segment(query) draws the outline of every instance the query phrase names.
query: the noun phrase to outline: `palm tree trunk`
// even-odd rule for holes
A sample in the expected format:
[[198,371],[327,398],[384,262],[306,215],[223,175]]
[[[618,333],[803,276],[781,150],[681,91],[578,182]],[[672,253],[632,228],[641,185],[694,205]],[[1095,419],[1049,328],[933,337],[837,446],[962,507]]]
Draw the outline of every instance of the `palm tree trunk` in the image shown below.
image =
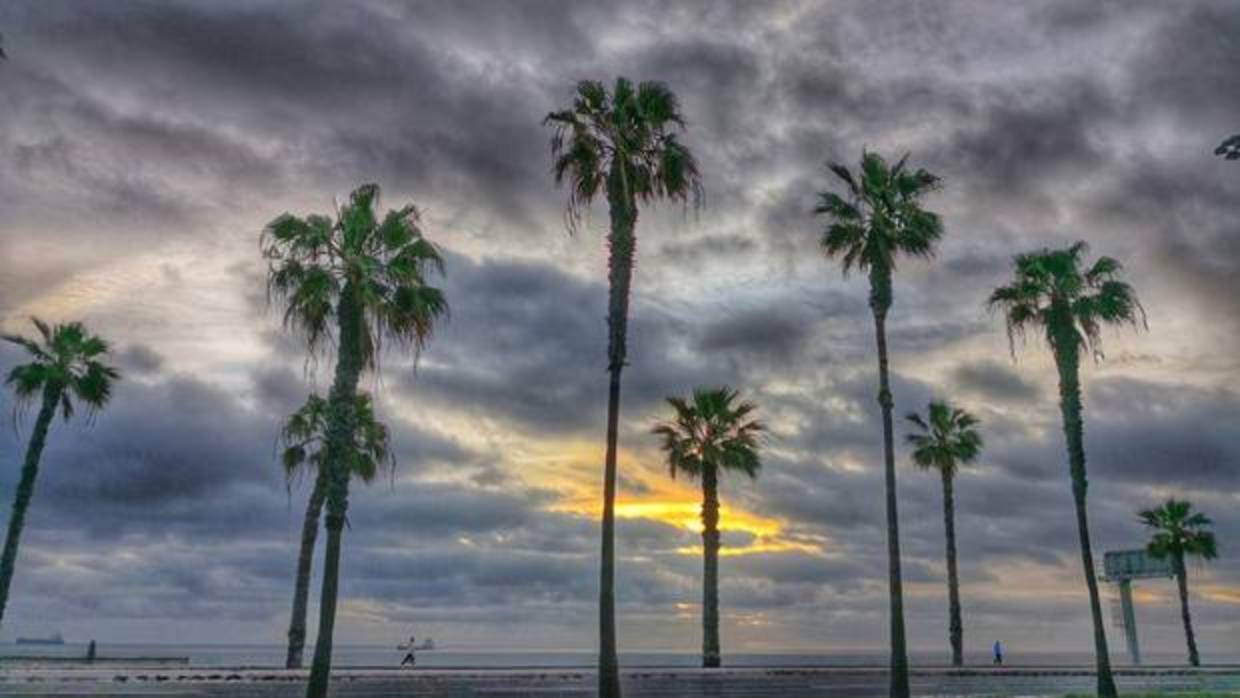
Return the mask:
[[609,299],[608,322],[609,337],[608,354],[609,389],[604,484],[604,496],[601,529],[599,627],[600,636],[598,676],[600,698],[618,698],[621,694],[616,636],[615,597],[615,554],[614,545],[615,527],[614,514],[617,472],[618,424],[620,402],[621,374],[625,364],[627,320],[635,245],[634,231],[637,214],[636,208],[623,183],[620,169],[614,168],[608,179],[611,226],[609,237]]
[[719,505],[717,487],[717,471],[711,467],[705,467],[702,474],[703,500],[701,514],[703,525],[704,572],[702,621],[703,625],[703,668],[716,668],[721,666],[721,654],[719,628],[718,560],[720,547],[719,516]]
[[298,669],[302,667],[306,628],[307,607],[314,549],[316,544],[319,521],[325,498],[326,471],[319,469],[308,501],[304,519],[299,554],[296,571],[295,591],[288,635],[288,649],[286,661],[286,669]]
[[0,622],[2,622],[13,577],[20,539],[24,526],[26,514],[32,497],[40,460],[48,432],[61,396],[61,388],[49,383],[44,387],[41,407],[32,431],[18,485],[16,490],[3,551],[0,555]]
[[882,413],[887,534],[889,563],[890,629],[891,654],[890,663],[890,698],[907,698],[910,694],[903,605],[901,565],[899,539],[893,428],[893,401],[889,384],[888,357],[885,327],[886,316],[892,301],[891,276],[890,269],[872,265],[870,306],[874,314],[880,386],[878,400]]
[[1201,665],[1192,624],[1189,603],[1188,586],[1185,561],[1182,552],[1176,556],[1175,564],[1177,568],[1176,573],[1180,599],[1182,620],[1184,627],[1188,651],[1189,663],[1196,668]]
[[963,629],[959,590],[959,582],[957,568],[957,557],[954,518],[954,499],[952,474],[946,470],[942,470],[944,515],[949,599],[949,635],[952,651],[952,666],[959,667],[963,665]]
[[346,522],[349,477],[348,458],[355,429],[356,390],[362,367],[361,344],[362,321],[361,312],[352,283],[346,283],[338,307],[339,341],[338,359],[334,381],[329,396],[324,465],[327,471],[325,498],[326,512],[326,540],[320,606],[319,626],[310,678],[307,689],[307,698],[326,698],[331,666],[334,625],[336,613],[342,532]]
[[1069,458],[1076,517],[1083,565],[1089,596],[1094,633],[1097,679],[1097,693],[1102,698],[1116,698],[1117,691],[1112,675],[1092,552],[1087,513],[1087,492],[1088,484],[1083,437],[1083,422],[1079,378],[1079,342],[1071,325],[1066,325],[1067,329],[1055,342],[1055,355],[1059,376],[1060,403]]

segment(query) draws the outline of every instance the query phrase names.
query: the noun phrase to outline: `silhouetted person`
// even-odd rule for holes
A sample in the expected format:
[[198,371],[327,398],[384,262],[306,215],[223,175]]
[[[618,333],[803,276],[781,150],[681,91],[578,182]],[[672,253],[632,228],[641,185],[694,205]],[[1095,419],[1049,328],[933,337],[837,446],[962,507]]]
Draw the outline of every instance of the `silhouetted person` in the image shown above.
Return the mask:
[[96,658],[96,642],[93,640],[91,640],[88,645],[86,659],[87,662],[94,662]]
[[993,664],[997,666],[1003,665],[1003,649],[1000,641],[996,640],[993,646]]
[[416,649],[416,638],[411,635],[407,644],[398,646],[398,649],[407,649],[407,653],[400,663],[401,668],[407,665],[412,667],[416,667],[415,647]]

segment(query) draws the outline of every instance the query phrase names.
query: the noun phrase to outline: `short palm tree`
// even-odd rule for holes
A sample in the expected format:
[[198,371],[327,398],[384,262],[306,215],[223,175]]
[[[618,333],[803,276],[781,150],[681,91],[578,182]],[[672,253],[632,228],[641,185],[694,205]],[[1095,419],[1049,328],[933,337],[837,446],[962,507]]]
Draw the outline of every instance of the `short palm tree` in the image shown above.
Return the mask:
[[963,665],[963,627],[960,601],[954,514],[954,479],[960,467],[975,461],[983,445],[982,438],[976,429],[979,420],[965,410],[953,407],[943,401],[930,401],[925,419],[916,413],[911,413],[905,418],[918,428],[918,432],[906,435],[906,441],[913,450],[912,457],[915,464],[922,469],[938,471],[942,479],[949,600],[949,635],[952,651],[952,665],[958,667]]
[[1213,522],[1204,514],[1194,511],[1192,503],[1171,498],[1158,508],[1141,511],[1139,515],[1141,522],[1154,531],[1146,549],[1151,556],[1164,559],[1170,558],[1177,580],[1189,660],[1191,666],[1200,666],[1200,661],[1190,614],[1187,577],[1185,558],[1192,555],[1206,561],[1216,559],[1218,555],[1216,539],[1210,528]]
[[[311,394],[304,405],[288,417],[280,433],[284,447],[280,458],[289,485],[305,471],[309,470],[314,479],[304,518],[296,575],[294,599],[288,634],[287,668],[301,668],[306,631],[306,620],[312,561],[326,488],[327,470],[325,466],[328,417],[328,401],[316,394]],[[353,443],[350,448],[350,474],[369,484],[376,477],[380,464],[393,465],[388,428],[376,419],[370,394],[359,391],[354,408],[356,422]]]
[[738,391],[723,387],[715,389],[696,389],[690,399],[669,396],[668,401],[674,411],[674,418],[656,425],[652,431],[663,438],[663,448],[672,478],[681,472],[701,482],[703,497],[701,512],[704,561],[702,622],[703,626],[703,666],[709,668],[721,666],[719,630],[718,560],[720,545],[718,484],[721,473],[732,471],[756,478],[761,465],[759,455],[759,437],[766,427],[749,417],[756,408],[751,402],[737,402]]
[[31,434],[13,504],[3,551],[0,555],[0,622],[2,622],[14,571],[20,540],[38,472],[40,460],[50,426],[57,411],[68,421],[75,412],[75,403],[83,404],[91,415],[105,406],[111,397],[113,382],[119,378],[119,371],[103,362],[110,347],[104,340],[89,333],[81,323],[74,322],[50,326],[37,318],[32,318],[40,338],[32,339],[16,335],[2,335],[3,339],[24,348],[32,360],[11,370],[5,381],[15,392],[17,411],[25,410],[39,395],[41,405]]
[[878,401],[882,411],[890,601],[891,679],[890,693],[893,698],[906,698],[909,694],[908,666],[905,634],[899,542],[892,410],[894,405],[889,385],[886,318],[893,301],[892,280],[899,255],[923,258],[931,258],[944,231],[940,216],[922,208],[921,198],[938,187],[939,179],[924,169],[910,170],[904,157],[892,166],[878,154],[863,151],[859,172],[855,176],[844,164],[830,163],[828,167],[846,187],[843,195],[829,191],[821,193],[815,213],[824,216],[828,223],[820,243],[828,257],[839,259],[846,275],[855,268],[867,273],[870,281],[869,303],[875,323],[879,379]]
[[676,131],[685,127],[676,95],[662,82],[633,83],[621,76],[610,91],[599,81],[580,81],[572,107],[550,113],[543,122],[555,128],[551,146],[556,184],[569,183],[567,217],[570,230],[574,230],[588,206],[602,194],[609,204],[610,230],[607,239],[609,248],[608,367],[609,387],[603,509],[601,522],[599,688],[600,698],[620,696],[615,624],[614,565],[614,509],[621,372],[626,360],[626,334],[639,205],[663,199],[700,204],[701,188],[697,163],[691,152],[678,140]]
[[327,692],[337,600],[341,538],[346,519],[351,462],[358,418],[356,413],[357,387],[362,371],[377,368],[383,341],[390,339],[420,351],[430,339],[436,322],[448,312],[444,293],[427,283],[431,271],[444,272],[440,251],[421,233],[417,208],[411,205],[378,216],[379,186],[370,184],[357,188],[333,219],[316,213],[303,218],[284,213],[268,224],[261,235],[261,249],[269,264],[268,293],[285,304],[284,325],[302,332],[312,353],[333,338],[337,353],[335,376],[327,400],[326,440],[324,444],[326,538],[318,633],[307,697],[324,698]]
[[1215,155],[1223,156],[1226,160],[1240,160],[1240,134],[1236,134],[1223,141],[1215,150]]
[[1015,278],[1011,284],[996,289],[989,298],[988,305],[1004,312],[1009,339],[1014,353],[1016,339],[1032,329],[1042,332],[1052,351],[1058,372],[1060,405],[1066,441],[1083,566],[1090,598],[1096,653],[1098,694],[1107,698],[1117,696],[1112,676],[1091,547],[1087,511],[1087,480],[1079,370],[1082,353],[1088,350],[1101,359],[1100,331],[1104,324],[1144,325],[1144,312],[1131,286],[1120,279],[1122,267],[1114,258],[1101,257],[1086,269],[1082,258],[1089,248],[1083,241],[1061,249],[1047,249],[1015,256]]

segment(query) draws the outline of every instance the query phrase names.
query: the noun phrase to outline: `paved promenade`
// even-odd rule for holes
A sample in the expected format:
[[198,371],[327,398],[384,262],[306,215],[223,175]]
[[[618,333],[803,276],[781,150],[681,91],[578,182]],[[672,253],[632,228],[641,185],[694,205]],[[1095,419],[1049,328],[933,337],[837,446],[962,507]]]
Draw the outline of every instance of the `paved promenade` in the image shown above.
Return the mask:
[[[29,697],[102,696],[126,697],[185,696],[256,698],[299,698],[304,690],[305,673],[279,670],[130,669],[112,667],[42,669],[0,668],[0,695]],[[624,671],[625,695],[630,698],[725,698],[874,697],[886,695],[886,673],[880,668],[772,668],[714,670],[635,668]],[[556,669],[440,670],[351,669],[335,672],[332,695],[344,698],[448,697],[543,698],[593,695],[593,671]],[[1085,667],[1012,667],[953,670],[938,667],[913,670],[913,693],[924,696],[1061,696],[1072,692],[1092,693],[1094,679]],[[1117,671],[1121,692],[1158,692],[1211,691],[1240,693],[1240,666],[1221,666],[1192,670],[1180,667],[1149,667]]]

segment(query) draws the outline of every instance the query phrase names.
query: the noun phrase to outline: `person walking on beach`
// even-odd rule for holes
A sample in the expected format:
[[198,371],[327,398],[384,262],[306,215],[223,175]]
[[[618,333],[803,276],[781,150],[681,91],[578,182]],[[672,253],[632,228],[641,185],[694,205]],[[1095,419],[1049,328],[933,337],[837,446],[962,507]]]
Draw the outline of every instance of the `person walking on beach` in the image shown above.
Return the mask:
[[412,667],[416,667],[416,656],[415,658],[416,641],[415,637],[411,635],[407,644],[402,645],[398,645],[398,649],[407,649],[407,653],[400,663],[401,668],[407,665]]
[[993,647],[993,664],[997,666],[1003,666],[1003,650],[1000,640],[995,640]]

